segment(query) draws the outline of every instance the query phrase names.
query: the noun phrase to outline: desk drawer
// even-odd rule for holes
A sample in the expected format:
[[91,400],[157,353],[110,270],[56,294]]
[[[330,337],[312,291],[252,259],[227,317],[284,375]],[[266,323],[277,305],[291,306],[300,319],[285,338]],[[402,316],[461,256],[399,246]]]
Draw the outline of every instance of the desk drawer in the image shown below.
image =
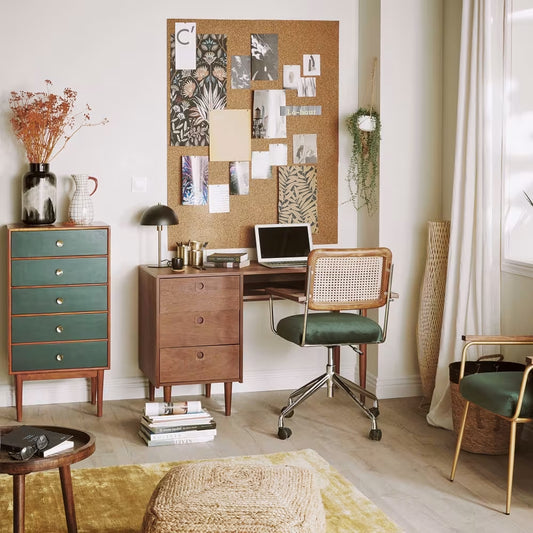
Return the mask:
[[188,278],[170,279],[161,279],[160,284],[160,314],[180,312],[182,314],[207,310],[214,311],[231,309],[238,310],[240,306],[240,276],[201,276]]
[[19,343],[59,341],[66,341],[90,339],[107,339],[108,334],[107,325],[107,313],[89,314],[52,315],[12,317],[12,343]]
[[107,286],[103,285],[94,285],[92,286],[70,287],[63,286],[44,288],[21,288],[11,289],[12,299],[11,312],[14,314],[26,314],[76,312],[91,311],[107,311]]
[[186,382],[197,383],[204,381],[220,382],[225,381],[238,381],[240,377],[239,372],[240,364],[239,349],[238,345],[224,346],[199,346],[184,348],[169,348],[160,350],[160,383],[167,383]]
[[18,286],[72,284],[80,284],[103,283],[107,282],[107,257],[91,257],[89,258],[70,258],[22,260],[16,260],[12,261],[12,286]]
[[215,344],[239,344],[240,323],[239,325],[240,316],[239,309],[233,310],[214,310],[182,313],[182,312],[160,314],[160,347],[208,345]]
[[84,368],[108,367],[108,346],[106,341],[100,342],[84,342],[26,345],[21,345],[13,346],[12,353],[12,372],[44,370],[54,370]]
[[70,256],[104,255],[107,254],[107,231],[103,229],[80,230],[76,229],[77,230],[19,231],[12,233],[11,247],[11,257],[31,257]]

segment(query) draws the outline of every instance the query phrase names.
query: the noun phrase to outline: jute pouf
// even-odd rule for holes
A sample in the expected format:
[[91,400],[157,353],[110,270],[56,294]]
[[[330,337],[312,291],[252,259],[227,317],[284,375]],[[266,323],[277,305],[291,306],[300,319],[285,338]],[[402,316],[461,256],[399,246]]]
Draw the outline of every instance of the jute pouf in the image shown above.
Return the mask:
[[219,461],[208,461],[181,465],[170,470],[160,481],[151,498],[144,516],[142,533],[201,533],[224,532],[247,533],[320,533],[325,531],[325,513],[319,488],[312,471],[303,467],[284,465],[265,465],[249,463],[230,463]]

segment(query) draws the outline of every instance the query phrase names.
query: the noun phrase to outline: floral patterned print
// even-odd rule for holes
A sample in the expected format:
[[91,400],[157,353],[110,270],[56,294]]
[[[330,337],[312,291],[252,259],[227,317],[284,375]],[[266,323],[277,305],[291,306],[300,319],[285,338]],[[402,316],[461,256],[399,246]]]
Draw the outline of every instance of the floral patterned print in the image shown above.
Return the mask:
[[175,70],[175,46],[174,35],[171,36],[170,79],[170,146],[209,146],[208,114],[211,109],[222,109],[226,108],[227,94],[226,90],[227,74],[227,35],[209,34],[199,35],[197,37],[197,65],[195,70]]

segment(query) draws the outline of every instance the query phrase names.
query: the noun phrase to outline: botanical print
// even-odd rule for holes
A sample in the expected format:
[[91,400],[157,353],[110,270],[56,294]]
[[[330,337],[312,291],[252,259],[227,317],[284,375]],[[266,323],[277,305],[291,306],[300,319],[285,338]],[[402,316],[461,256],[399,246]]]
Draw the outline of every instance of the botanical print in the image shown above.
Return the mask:
[[176,70],[174,66],[175,60],[175,46],[174,35],[171,35],[170,98],[170,146],[209,146],[209,134],[208,119],[209,111],[213,109],[222,109],[226,108],[227,92],[227,54],[226,35],[210,34],[198,34],[197,38],[196,53],[196,70]]
[[278,80],[278,34],[251,34],[251,62],[252,80]]
[[208,156],[182,156],[182,205],[207,205],[208,201]]
[[278,167],[278,185],[279,189],[278,212],[278,223],[310,223],[313,234],[318,232],[317,189],[317,168],[314,166],[289,166]]
[[250,164],[248,161],[239,161],[237,162],[230,162],[229,168],[230,176],[230,195],[245,195],[249,194]]

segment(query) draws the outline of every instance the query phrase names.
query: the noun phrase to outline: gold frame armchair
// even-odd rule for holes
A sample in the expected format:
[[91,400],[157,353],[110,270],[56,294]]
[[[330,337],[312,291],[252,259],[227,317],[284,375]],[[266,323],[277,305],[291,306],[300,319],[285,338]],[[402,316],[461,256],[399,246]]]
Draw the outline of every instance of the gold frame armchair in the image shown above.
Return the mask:
[[[348,346],[361,355],[360,345],[383,343],[386,339],[390,303],[392,299],[391,287],[392,279],[392,252],[387,248],[357,248],[353,249],[315,249],[308,256],[305,294],[288,289],[276,288],[269,289],[270,321],[272,332],[286,340],[302,347],[323,346],[327,348],[326,372],[291,393],[286,406],[282,408],[278,422],[278,438],[283,439],[289,438],[293,432],[285,424],[285,419],[292,416],[295,408],[326,384],[328,397],[332,397],[334,384],[347,393],[371,421],[370,439],[380,441],[383,432],[376,426],[379,413],[378,398],[372,392],[340,375],[335,367],[334,350],[342,346]],[[276,298],[288,299],[304,305],[304,313],[284,317],[276,323],[274,308]],[[382,324],[366,316],[366,310],[383,308],[384,312]],[[368,397],[374,403],[370,408],[364,403]]]
[[517,425],[533,421],[533,380],[528,378],[533,368],[533,356],[526,357],[526,365],[524,371],[490,372],[464,375],[468,349],[473,346],[488,345],[533,345],[533,336],[471,335],[462,337],[465,342],[462,352],[459,380],[459,391],[466,401],[457,440],[450,478],[454,480],[470,404],[473,403],[510,423],[510,430],[508,460],[508,472],[505,515],[510,513],[515,453]]

